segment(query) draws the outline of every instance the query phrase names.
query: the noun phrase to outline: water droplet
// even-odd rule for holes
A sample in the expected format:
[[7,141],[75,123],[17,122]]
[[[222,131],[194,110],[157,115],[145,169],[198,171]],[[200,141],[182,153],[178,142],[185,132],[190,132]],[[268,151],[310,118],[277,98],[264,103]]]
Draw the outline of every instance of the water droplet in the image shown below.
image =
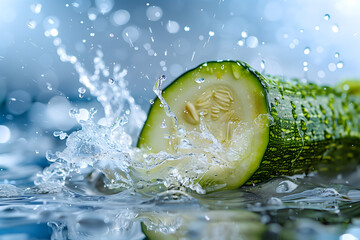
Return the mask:
[[236,43],[240,46],[244,46],[244,41],[242,40],[240,40]]
[[281,182],[280,182],[277,188],[276,187],[276,192],[279,193],[289,193],[295,190],[298,186],[298,185],[288,180],[286,180]]
[[55,162],[58,158],[56,154],[52,153],[52,151],[48,150],[45,155],[47,160],[51,162]]
[[32,4],[30,7],[31,11],[36,14],[39,14],[41,11],[42,7],[43,6],[39,3],[35,4]]
[[184,31],[188,32],[189,30],[190,32],[190,27],[189,26],[185,26],[184,29]]
[[166,121],[162,121],[161,128],[166,128],[167,126],[165,122]]
[[304,29],[301,29],[299,30],[301,34],[302,33],[304,32]]
[[310,54],[311,51],[309,47],[306,47],[304,50],[304,54],[306,55]]
[[27,24],[28,28],[33,30],[34,29],[36,28],[37,24],[37,22],[33,20],[30,20]]
[[86,92],[86,89],[84,87],[80,87],[78,90],[79,96],[81,98],[83,98]]
[[338,69],[342,69],[344,64],[343,63],[342,61],[339,61],[336,65]]
[[76,108],[71,108],[69,111],[69,116],[72,118],[76,118],[79,114],[79,110]]
[[154,100],[152,99],[150,99],[149,102],[150,104],[154,104]]
[[115,82],[113,78],[109,78],[108,81],[108,83],[111,85],[115,83],[113,82]]
[[248,33],[244,31],[242,33],[241,31],[241,35],[244,39],[245,38],[249,35],[246,34]]
[[340,54],[337,52],[335,52],[334,56],[335,58],[339,58]]
[[128,123],[128,117],[125,115],[124,115],[120,117],[119,120],[119,125],[122,126],[123,126]]
[[324,16],[324,20],[328,21],[330,19],[330,15],[329,14],[325,14]]
[[95,108],[93,107],[89,109],[89,113],[90,117],[92,117],[96,114],[98,110]]
[[209,31],[209,36],[211,37],[215,35],[216,34],[212,31]]
[[202,83],[206,80],[203,78],[199,78],[194,81],[197,83]]
[[46,83],[47,87],[48,90],[51,91],[53,90],[52,85],[50,83]]
[[260,66],[262,70],[265,70],[265,60],[261,60]]
[[108,35],[112,38],[115,36],[113,35],[115,34],[111,33]]
[[336,24],[332,26],[332,31],[335,33],[339,32],[339,28]]
[[253,36],[251,36],[246,39],[246,43],[247,47],[252,48],[256,48],[258,45],[258,41],[257,37]]
[[93,37],[95,36],[95,33],[90,33],[90,36]]
[[304,61],[306,62],[303,62],[303,66],[306,66],[304,67],[308,66],[308,62]]

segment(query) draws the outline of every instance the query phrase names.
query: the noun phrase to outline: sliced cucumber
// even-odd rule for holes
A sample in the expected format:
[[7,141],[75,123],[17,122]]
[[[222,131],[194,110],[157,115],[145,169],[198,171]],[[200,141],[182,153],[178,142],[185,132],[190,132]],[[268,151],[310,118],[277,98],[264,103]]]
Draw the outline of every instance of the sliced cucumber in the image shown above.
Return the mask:
[[[288,81],[278,78],[264,77],[245,63],[237,61],[220,61],[205,63],[183,74],[163,91],[163,97],[177,117],[178,124],[186,129],[187,137],[200,146],[206,146],[202,139],[193,133],[199,131],[203,124],[222,146],[223,151],[220,157],[203,150],[210,162],[213,157],[221,160],[216,164],[210,164],[205,174],[199,175],[198,183],[208,191],[234,189],[246,183],[257,183],[278,175],[292,175],[316,170],[321,162],[320,169],[329,172],[333,163],[342,160],[349,161],[359,154],[360,118],[354,117],[360,113],[359,98],[331,88],[318,86],[310,83],[302,83],[296,80]],[[175,152],[179,141],[174,121],[166,115],[159,99],[156,99],[150,111],[146,122],[139,138],[138,146],[150,149],[154,153],[165,151],[170,153]],[[155,176],[167,167],[176,168],[181,172],[186,160],[181,160],[165,163],[148,171],[148,176]],[[190,151],[201,152],[201,147]],[[335,165],[339,169],[345,165]]]

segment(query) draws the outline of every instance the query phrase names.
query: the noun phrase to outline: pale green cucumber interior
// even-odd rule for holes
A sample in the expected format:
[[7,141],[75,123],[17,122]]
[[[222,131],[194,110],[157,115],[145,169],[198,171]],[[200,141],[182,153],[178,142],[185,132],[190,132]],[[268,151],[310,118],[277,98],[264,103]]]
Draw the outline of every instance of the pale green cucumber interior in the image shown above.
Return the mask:
[[[264,89],[257,77],[238,62],[231,61],[209,62],[185,73],[167,87],[163,92],[163,96],[173,112],[177,116],[179,125],[185,128],[187,132],[194,131],[200,131],[200,124],[199,119],[202,114],[207,128],[224,147],[230,151],[242,148],[244,141],[234,141],[237,134],[234,130],[238,124],[243,123],[252,128],[251,134],[246,143],[246,154],[241,156],[231,155],[231,159],[224,164],[212,165],[206,173],[198,181],[207,191],[220,190],[218,186],[222,186],[221,189],[234,189],[245,183],[257,169],[261,161],[269,140],[269,124],[270,118],[261,117],[269,114]],[[158,99],[156,99],[150,111],[146,122],[139,139],[138,146],[147,148],[154,153],[161,151],[174,152],[174,146],[179,139],[168,139],[169,135],[176,134],[173,121],[166,114]],[[172,167],[178,166],[180,172],[182,164],[173,160]],[[167,166],[159,166],[158,171],[162,168]],[[224,155],[224,159],[230,157]],[[164,122],[167,127],[163,128]]]

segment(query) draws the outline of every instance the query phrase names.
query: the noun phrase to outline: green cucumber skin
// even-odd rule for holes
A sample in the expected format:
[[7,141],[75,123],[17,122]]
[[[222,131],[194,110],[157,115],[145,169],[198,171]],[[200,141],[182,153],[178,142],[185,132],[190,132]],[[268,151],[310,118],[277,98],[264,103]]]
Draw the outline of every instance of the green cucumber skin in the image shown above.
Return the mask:
[[[290,80],[277,77],[265,76],[261,74],[244,62],[227,60],[207,62],[207,64],[219,64],[219,65],[236,63],[240,65],[256,77],[264,88],[268,107],[268,111],[272,119],[272,123],[269,127],[269,142],[258,168],[246,184],[249,185],[259,183],[280,175],[290,176],[297,174],[306,174],[313,171],[318,171],[330,174],[345,170],[354,169],[360,158],[360,97],[348,94],[344,91],[326,86],[321,86],[311,83],[302,83],[298,80]],[[144,127],[139,138],[138,147],[145,147],[147,135]],[[153,109],[159,100],[157,97],[149,112]],[[179,82],[176,81],[165,88],[164,92],[171,86]],[[187,77],[189,71],[177,78]],[[196,69],[204,65],[200,64]],[[147,119],[145,125],[149,124]]]
[[280,175],[291,175],[307,173],[315,170],[328,173],[354,169],[360,155],[360,98],[326,86],[321,86],[311,83],[301,83],[297,80],[290,80],[262,75],[243,62],[238,62],[256,76],[264,87],[270,113],[273,120],[269,132],[269,142],[259,168],[249,180],[247,184],[259,183]]

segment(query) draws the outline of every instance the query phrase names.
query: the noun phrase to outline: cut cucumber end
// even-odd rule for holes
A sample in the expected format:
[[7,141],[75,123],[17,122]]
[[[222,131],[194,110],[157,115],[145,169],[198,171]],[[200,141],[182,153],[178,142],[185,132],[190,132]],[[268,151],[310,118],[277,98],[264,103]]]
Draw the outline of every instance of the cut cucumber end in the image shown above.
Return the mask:
[[[248,180],[259,166],[268,144],[270,117],[264,88],[256,75],[242,62],[227,61],[205,63],[183,74],[163,91],[163,96],[172,111],[177,117],[179,126],[186,130],[186,137],[198,146],[194,148],[183,150],[189,152],[194,151],[198,153],[204,151],[209,163],[207,171],[198,177],[197,182],[208,192],[212,191],[238,188]],[[139,138],[138,146],[150,149],[154,154],[163,151],[174,153],[180,140],[176,136],[176,128],[173,121],[166,114],[159,99],[156,99],[150,111],[146,122]],[[221,146],[222,150],[216,158],[216,163],[213,162],[214,154],[204,150],[209,144],[197,134],[205,129],[212,135]],[[180,173],[187,159],[164,162],[156,168],[149,170],[149,176],[159,176],[162,169],[169,167],[177,168]]]

